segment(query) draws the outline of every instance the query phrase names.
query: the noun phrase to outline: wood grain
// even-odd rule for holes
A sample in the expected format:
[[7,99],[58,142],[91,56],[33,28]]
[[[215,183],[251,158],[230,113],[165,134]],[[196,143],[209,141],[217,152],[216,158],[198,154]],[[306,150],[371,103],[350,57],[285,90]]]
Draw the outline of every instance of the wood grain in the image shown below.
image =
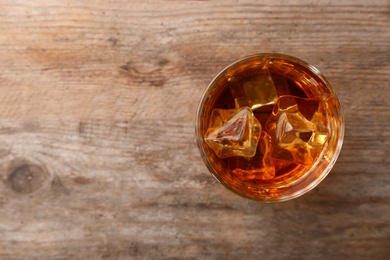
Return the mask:
[[[122,0],[108,1],[22,1],[0,0],[0,214],[0,259],[386,259],[390,252],[390,153],[390,61],[390,4],[387,0],[363,1],[127,1]],[[305,196],[285,203],[263,204],[238,197],[225,189],[207,172],[196,147],[194,133],[195,112],[200,95],[216,73],[238,58],[258,52],[281,52],[301,58],[319,68],[333,84],[343,105],[346,122],[345,143],[337,164],[324,182]]]

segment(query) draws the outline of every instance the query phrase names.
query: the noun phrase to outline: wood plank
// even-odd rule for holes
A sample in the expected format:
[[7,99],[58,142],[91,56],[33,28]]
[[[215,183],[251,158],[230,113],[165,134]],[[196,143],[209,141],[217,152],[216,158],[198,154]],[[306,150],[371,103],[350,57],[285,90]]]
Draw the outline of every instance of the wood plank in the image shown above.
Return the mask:
[[[0,259],[9,259],[332,259],[385,259],[389,253],[390,223],[389,173],[390,163],[389,63],[390,51],[390,5],[386,0],[364,1],[190,1],[48,1],[40,0],[27,3],[22,1],[0,0],[0,185]],[[333,84],[343,105],[346,121],[345,141],[341,155],[332,172],[318,187],[303,197],[285,203],[265,204],[241,198],[223,188],[207,171],[197,149],[194,134],[195,111],[202,92],[216,74],[234,60],[257,52],[281,52],[301,58],[319,68]]]

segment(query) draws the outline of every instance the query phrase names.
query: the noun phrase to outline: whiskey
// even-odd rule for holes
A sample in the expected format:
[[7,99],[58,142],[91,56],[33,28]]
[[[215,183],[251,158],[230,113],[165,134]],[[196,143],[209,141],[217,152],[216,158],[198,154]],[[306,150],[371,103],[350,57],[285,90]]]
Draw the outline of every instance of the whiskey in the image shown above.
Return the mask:
[[211,172],[225,187],[242,196],[252,199],[264,201],[282,201],[299,196],[313,188],[328,174],[340,152],[343,136],[344,123],[339,102],[330,84],[320,72],[312,66],[296,58],[280,54],[260,54],[245,58],[232,64],[220,73],[210,84],[203,96],[198,109],[196,128],[197,140],[203,159]]

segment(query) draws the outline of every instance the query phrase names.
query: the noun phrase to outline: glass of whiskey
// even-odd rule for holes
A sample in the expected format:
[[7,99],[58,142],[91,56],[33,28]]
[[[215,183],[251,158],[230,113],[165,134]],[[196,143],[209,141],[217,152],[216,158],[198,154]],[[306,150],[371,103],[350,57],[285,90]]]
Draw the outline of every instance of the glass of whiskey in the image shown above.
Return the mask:
[[296,198],[311,190],[323,180],[333,167],[341,150],[344,133],[344,120],[338,98],[328,80],[313,66],[297,58],[283,54],[265,53],[250,56],[237,61],[222,70],[211,82],[201,97],[196,117],[196,132],[197,142],[202,158],[210,172],[228,189],[245,198],[267,202],[278,202]]

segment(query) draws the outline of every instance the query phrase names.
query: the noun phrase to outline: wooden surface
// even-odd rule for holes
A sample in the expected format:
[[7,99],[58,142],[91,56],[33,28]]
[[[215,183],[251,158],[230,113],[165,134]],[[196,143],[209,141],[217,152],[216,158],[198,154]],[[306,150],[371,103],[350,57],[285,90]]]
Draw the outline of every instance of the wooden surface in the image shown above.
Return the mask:
[[[329,1],[141,1],[118,0],[108,1],[26,1],[0,0],[0,259],[388,259],[390,252],[390,16],[389,0]],[[301,58],[319,68],[333,84],[344,108],[346,123],[345,143],[339,159],[331,173],[317,188],[300,198],[279,204],[265,204],[241,198],[222,187],[207,171],[197,150],[194,134],[194,119],[198,101],[205,87],[220,70],[238,58],[260,52],[281,52]]]

